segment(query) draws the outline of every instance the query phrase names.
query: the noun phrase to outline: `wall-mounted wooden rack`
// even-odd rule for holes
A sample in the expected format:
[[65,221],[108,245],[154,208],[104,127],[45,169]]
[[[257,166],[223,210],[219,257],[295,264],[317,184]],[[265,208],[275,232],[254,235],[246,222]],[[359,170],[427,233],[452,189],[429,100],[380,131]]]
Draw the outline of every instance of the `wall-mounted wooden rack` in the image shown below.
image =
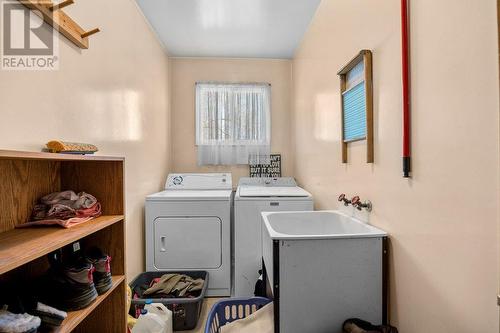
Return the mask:
[[[347,150],[348,144],[352,142],[365,140],[367,144],[367,163],[374,163],[374,139],[373,98],[373,77],[372,52],[369,50],[361,50],[356,56],[337,73],[340,78],[340,82],[342,138],[342,162],[347,164]],[[362,65],[361,70],[361,79],[355,79],[351,82],[352,86],[348,87],[349,78],[353,70],[356,72],[357,65]]]
[[36,14],[43,18],[43,20],[57,30],[69,40],[82,49],[88,49],[89,45],[88,37],[101,31],[97,28],[87,31],[81,27],[70,17],[62,11],[62,9],[74,3],[74,0],[65,0],[55,4],[50,0],[17,0],[23,5],[35,11]]

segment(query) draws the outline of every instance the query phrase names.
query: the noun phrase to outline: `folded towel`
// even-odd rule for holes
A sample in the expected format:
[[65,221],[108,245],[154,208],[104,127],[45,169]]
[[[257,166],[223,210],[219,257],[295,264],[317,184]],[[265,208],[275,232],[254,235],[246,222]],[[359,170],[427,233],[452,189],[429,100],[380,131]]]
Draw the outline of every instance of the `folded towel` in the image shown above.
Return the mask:
[[74,152],[89,153],[93,153],[98,151],[98,149],[95,145],[83,143],[64,142],[64,141],[53,140],[46,144],[47,148],[52,152],[56,153],[63,152]]
[[79,217],[97,217],[101,215],[101,204],[97,202],[97,203],[92,206],[93,207],[78,209],[76,212],[76,216]]
[[56,225],[60,226],[64,228],[70,228],[88,221],[94,218],[92,217],[73,217],[75,218],[70,218],[65,220],[59,219],[48,219],[28,222],[28,223],[21,224],[14,226],[17,228],[24,228],[36,226],[52,226],[52,225],[56,226]]

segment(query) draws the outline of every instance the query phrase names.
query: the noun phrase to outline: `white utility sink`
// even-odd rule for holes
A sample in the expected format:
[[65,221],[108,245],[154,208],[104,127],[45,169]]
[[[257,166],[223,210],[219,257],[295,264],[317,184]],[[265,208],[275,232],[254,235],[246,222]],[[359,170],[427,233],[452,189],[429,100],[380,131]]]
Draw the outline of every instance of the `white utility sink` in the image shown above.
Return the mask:
[[274,300],[276,333],[342,333],[342,322],[349,318],[362,318],[373,323],[381,323],[386,319],[384,310],[387,304],[384,286],[387,274],[386,270],[388,257],[387,233],[339,211],[331,211],[291,212],[262,212],[262,229],[263,279],[266,284],[266,295]]
[[262,213],[263,221],[271,239],[323,239],[346,238],[362,238],[383,237],[387,236],[387,233],[377,228],[362,222],[339,211],[312,211],[308,212],[266,212]]

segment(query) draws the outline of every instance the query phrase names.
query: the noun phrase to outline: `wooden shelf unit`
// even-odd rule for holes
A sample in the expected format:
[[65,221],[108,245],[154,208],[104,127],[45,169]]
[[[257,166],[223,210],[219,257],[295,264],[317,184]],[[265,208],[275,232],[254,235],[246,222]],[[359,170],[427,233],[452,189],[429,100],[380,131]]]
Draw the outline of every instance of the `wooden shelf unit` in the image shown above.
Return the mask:
[[[46,254],[79,241],[82,249],[92,246],[98,246],[112,257],[111,268],[113,276],[113,288],[101,296],[88,307],[82,310],[68,313],[68,317],[60,327],[48,332],[97,332],[126,333],[125,233],[124,204],[124,159],[120,157],[87,156],[24,152],[0,150],[0,285],[30,283],[39,278],[50,266]],[[86,223],[67,229],[56,227],[44,227],[15,229],[16,225],[26,222],[37,199],[46,194],[63,190],[83,191],[95,195],[102,206],[103,215]]]

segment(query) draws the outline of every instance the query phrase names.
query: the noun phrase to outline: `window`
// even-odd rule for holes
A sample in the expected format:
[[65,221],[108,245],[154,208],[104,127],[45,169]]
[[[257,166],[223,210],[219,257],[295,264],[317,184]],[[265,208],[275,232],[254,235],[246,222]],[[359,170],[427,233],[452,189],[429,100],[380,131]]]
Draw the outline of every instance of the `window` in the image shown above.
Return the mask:
[[196,143],[198,147],[198,165],[264,164],[269,163],[270,153],[271,120],[270,111],[270,98],[271,88],[269,84],[237,84],[215,83],[197,83],[196,88]]

